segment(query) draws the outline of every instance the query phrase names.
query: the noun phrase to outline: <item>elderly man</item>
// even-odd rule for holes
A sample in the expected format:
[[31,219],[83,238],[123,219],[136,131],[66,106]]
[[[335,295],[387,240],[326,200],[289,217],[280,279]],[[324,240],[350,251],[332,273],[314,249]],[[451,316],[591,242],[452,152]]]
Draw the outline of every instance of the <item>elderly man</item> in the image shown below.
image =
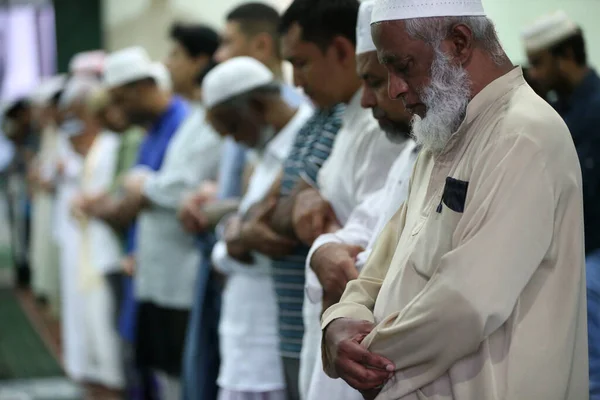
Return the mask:
[[[313,243],[306,261],[306,296],[305,301],[323,305],[324,309],[338,302],[349,277],[355,276],[365,263],[374,243],[384,226],[406,199],[412,169],[417,156],[417,148],[415,142],[409,138],[410,126],[410,117],[401,103],[393,101],[387,96],[387,71],[378,61],[375,46],[372,41],[370,24],[373,1],[361,2],[357,27],[357,73],[363,80],[363,91],[361,103],[364,108],[371,108],[374,116],[390,141],[404,146],[390,170],[384,187],[366,198],[352,213],[344,227],[336,232],[322,235]],[[327,393],[329,399],[349,400],[353,398],[362,398],[360,393],[340,380],[333,380],[326,376],[321,365],[314,369],[308,394],[305,399],[317,400],[321,398],[323,393]]]
[[389,70],[389,97],[402,100],[413,114],[413,134],[423,150],[415,166],[408,199],[384,229],[358,279],[349,283],[340,303],[323,313],[323,360],[329,376],[340,376],[370,399],[588,399],[587,345],[581,174],[569,131],[556,112],[525,84],[520,68],[514,67],[501,48],[490,19],[486,19],[481,1],[462,2],[379,0],[374,7],[372,32],[379,58]]
[[[221,400],[238,399],[245,400],[260,399],[277,400],[286,398],[284,374],[279,348],[277,309],[270,260],[260,253],[280,252],[285,255],[294,245],[294,241],[273,233],[265,236],[264,232],[269,230],[267,222],[274,203],[270,202],[265,206],[259,203],[266,197],[277,178],[299,131],[313,114],[313,108],[305,103],[298,108],[290,106],[283,98],[273,73],[257,60],[249,57],[237,57],[218,66],[206,76],[204,87],[204,103],[208,109],[208,120],[223,135],[232,135],[236,141],[257,149],[259,159],[240,207],[239,216],[227,222],[224,237],[213,249],[212,260],[217,269],[228,276],[223,296],[223,306],[219,328],[221,355],[222,362],[218,380]],[[256,221],[252,225],[245,221]]]

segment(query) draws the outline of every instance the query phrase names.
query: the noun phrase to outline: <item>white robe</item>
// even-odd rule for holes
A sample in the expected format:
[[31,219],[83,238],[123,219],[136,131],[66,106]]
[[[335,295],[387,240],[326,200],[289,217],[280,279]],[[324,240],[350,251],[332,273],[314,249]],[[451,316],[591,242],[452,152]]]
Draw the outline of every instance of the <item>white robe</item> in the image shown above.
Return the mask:
[[85,378],[86,372],[86,362],[85,337],[83,332],[84,322],[84,311],[77,285],[77,262],[79,243],[79,238],[76,222],[71,215],[70,209],[72,200],[79,190],[79,178],[82,166],[82,158],[73,149],[66,136],[61,134],[58,139],[59,151],[59,157],[64,166],[63,172],[57,180],[56,197],[54,210],[53,237],[59,245],[60,259],[61,322],[63,357],[63,363],[66,373],[71,379],[79,381]]
[[[80,239],[77,278],[77,288],[84,305],[84,331],[87,354],[86,361],[86,374],[88,379],[112,388],[120,388],[124,386],[124,376],[121,363],[119,336],[113,321],[116,307],[115,300],[104,277],[106,273],[120,269],[119,265],[122,254],[121,243],[115,231],[105,222],[95,219],[82,218],[78,223]],[[85,159],[81,177],[81,192],[87,195],[99,194],[109,190],[115,176],[119,142],[119,136],[110,132],[103,132],[98,135]]]
[[[35,295],[44,296],[48,299],[53,312],[58,313],[60,297],[59,278],[59,253],[58,244],[50,234],[52,229],[55,194],[37,188],[33,195],[33,202],[31,224],[31,241],[30,246],[31,264],[33,275],[32,284]],[[42,132],[41,149],[38,157],[39,173],[44,180],[53,182],[56,178],[58,158],[58,139],[59,134],[55,127],[49,126]]]

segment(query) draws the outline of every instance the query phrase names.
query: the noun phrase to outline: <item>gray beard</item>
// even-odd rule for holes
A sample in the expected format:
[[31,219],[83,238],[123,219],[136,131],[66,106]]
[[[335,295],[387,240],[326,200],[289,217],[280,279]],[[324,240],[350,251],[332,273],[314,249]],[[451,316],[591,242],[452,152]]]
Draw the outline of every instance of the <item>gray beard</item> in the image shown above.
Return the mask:
[[465,117],[468,104],[470,100],[471,84],[466,71],[460,66],[452,65],[446,55],[440,50],[439,45],[434,47],[435,56],[431,69],[431,81],[430,85],[422,89],[420,95],[422,103],[427,107],[425,118],[415,115],[412,120],[412,133],[417,145],[436,153],[441,152],[444,148],[453,134],[460,126]]

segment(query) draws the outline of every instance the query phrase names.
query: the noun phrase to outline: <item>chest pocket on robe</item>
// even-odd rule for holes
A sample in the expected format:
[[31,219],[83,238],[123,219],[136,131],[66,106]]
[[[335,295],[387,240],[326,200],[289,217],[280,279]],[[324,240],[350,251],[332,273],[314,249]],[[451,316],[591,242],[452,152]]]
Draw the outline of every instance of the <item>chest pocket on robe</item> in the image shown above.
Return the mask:
[[468,189],[468,182],[449,177],[447,177],[445,184],[438,206],[431,210],[421,230],[419,231],[414,250],[409,258],[408,262],[422,278],[429,280],[438,268],[441,257],[453,249],[452,239],[456,228],[463,214],[465,206]]

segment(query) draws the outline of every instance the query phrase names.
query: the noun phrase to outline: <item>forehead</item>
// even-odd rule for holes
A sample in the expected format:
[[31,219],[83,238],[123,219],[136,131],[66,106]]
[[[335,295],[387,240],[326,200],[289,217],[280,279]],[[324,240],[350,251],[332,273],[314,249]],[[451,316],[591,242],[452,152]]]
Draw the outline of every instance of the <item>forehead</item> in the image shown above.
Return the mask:
[[384,21],[372,25],[371,30],[373,39],[378,51],[379,60],[384,64],[391,63],[417,52],[425,49],[429,46],[423,41],[411,38],[407,33],[404,21]]
[[302,27],[297,23],[293,23],[285,34],[282,35],[281,40],[281,48],[283,57],[287,59],[291,58],[309,44],[309,43],[302,41]]
[[225,39],[231,40],[237,38],[242,38],[243,36],[240,23],[237,21],[227,21],[223,31],[222,36]]
[[368,77],[387,77],[387,71],[385,67],[379,63],[378,57],[376,51],[372,51],[370,52],[364,53],[357,56],[357,73],[360,77],[364,79]]

